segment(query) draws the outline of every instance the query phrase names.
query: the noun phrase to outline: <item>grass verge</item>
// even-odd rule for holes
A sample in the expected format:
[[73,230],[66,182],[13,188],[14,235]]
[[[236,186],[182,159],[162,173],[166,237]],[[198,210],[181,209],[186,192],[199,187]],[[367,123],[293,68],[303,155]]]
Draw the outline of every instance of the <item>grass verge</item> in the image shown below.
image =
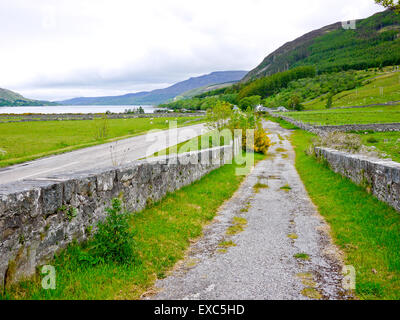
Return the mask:
[[354,266],[356,270],[356,294],[361,299],[400,299],[400,214],[391,207],[370,195],[362,188],[354,184],[349,180],[336,174],[323,164],[317,162],[315,158],[307,156],[304,151],[310,144],[313,135],[298,129],[291,137],[291,141],[295,148],[296,154],[296,167],[312,200],[331,227],[333,239],[345,255],[345,264]]
[[[245,176],[235,176],[236,164],[231,164],[217,169],[193,184],[169,195],[161,201],[139,213],[133,214],[131,222],[132,232],[136,235],[135,242],[140,263],[133,265],[119,265],[112,263],[104,263],[93,266],[80,262],[78,245],[74,244],[55,258],[51,264],[55,266],[57,274],[57,285],[56,290],[42,290],[40,276],[12,287],[4,294],[0,298],[5,299],[65,299],[69,300],[82,299],[139,299],[144,293],[150,291],[157,278],[164,278],[169,270],[180,260],[184,258],[186,251],[193,240],[201,236],[203,227],[214,218],[219,207],[234,194]],[[255,154],[256,161],[262,160],[266,156]]]

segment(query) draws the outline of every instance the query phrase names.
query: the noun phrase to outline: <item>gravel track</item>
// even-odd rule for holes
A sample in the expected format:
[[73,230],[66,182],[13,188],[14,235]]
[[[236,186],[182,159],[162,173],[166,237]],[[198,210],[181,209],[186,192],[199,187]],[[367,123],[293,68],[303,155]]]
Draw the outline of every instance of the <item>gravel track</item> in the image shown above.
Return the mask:
[[[332,244],[329,234],[329,229],[311,201],[294,166],[294,151],[287,138],[291,132],[272,122],[266,122],[265,126],[275,144],[271,149],[271,154],[266,160],[259,162],[243,183],[232,199],[225,203],[212,223],[205,228],[203,237],[196,243],[192,245],[185,260],[179,263],[167,278],[156,281],[155,290],[156,294],[145,298],[159,300],[298,300],[321,299],[348,299],[341,285],[342,281],[340,255],[337,249]],[[243,232],[230,236],[226,234],[227,229],[234,224],[235,216],[248,220]],[[233,241],[235,246],[223,249],[218,245],[223,241]],[[256,192],[253,186],[258,182],[269,186]],[[299,252],[309,255],[309,260],[294,258]],[[285,186],[290,186],[290,190],[281,190]]]

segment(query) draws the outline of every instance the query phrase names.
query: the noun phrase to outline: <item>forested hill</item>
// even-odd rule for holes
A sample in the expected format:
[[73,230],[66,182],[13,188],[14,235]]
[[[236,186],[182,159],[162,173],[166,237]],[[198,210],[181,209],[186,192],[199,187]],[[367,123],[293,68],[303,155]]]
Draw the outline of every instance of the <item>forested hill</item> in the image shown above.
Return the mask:
[[152,104],[159,104],[170,100],[190,90],[200,88],[204,86],[220,84],[230,82],[236,82],[241,80],[247,73],[247,71],[223,71],[221,72],[215,72],[198,77],[191,78],[164,89],[160,89],[149,92],[143,92],[128,94],[120,96],[116,96],[87,98],[76,98],[60,102],[61,104],[68,105],[129,105]]
[[0,106],[47,106],[56,105],[58,104],[46,101],[41,101],[28,99],[17,93],[9,90],[0,88]]
[[368,18],[357,21],[355,30],[350,29],[345,30],[340,22],[325,27],[311,32],[293,41],[286,44],[265,58],[259,66],[247,74],[243,82],[281,72],[298,66],[311,65],[317,67],[317,72],[342,71],[352,69],[365,69],[371,67],[377,67],[400,64],[400,16],[389,9]]

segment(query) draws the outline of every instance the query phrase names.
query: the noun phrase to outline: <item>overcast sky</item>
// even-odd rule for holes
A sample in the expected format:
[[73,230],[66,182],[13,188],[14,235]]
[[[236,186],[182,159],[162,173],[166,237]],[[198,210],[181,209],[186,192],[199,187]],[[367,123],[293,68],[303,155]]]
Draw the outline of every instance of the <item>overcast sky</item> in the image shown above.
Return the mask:
[[383,9],[370,0],[157,0],[0,0],[0,87],[14,90],[30,98],[53,100],[84,96],[116,95],[165,87],[193,76],[224,70],[250,70],[259,64],[265,56],[285,43],[308,32],[334,22],[366,17]]

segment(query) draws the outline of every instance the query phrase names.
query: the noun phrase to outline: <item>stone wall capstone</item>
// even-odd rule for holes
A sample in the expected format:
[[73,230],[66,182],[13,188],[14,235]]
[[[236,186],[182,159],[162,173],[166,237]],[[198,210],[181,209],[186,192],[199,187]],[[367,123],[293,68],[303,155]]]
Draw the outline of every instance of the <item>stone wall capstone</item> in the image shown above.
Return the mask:
[[41,180],[22,181],[17,183],[0,185],[0,288],[34,274],[37,267],[49,261],[57,251],[65,247],[74,240],[83,241],[90,236],[89,230],[105,217],[105,211],[113,198],[122,197],[126,210],[133,212],[141,211],[150,203],[161,200],[167,194],[192,183],[217,168],[231,161],[235,154],[239,152],[236,143],[231,145],[143,161],[137,161],[127,165],[88,172],[55,175]]

